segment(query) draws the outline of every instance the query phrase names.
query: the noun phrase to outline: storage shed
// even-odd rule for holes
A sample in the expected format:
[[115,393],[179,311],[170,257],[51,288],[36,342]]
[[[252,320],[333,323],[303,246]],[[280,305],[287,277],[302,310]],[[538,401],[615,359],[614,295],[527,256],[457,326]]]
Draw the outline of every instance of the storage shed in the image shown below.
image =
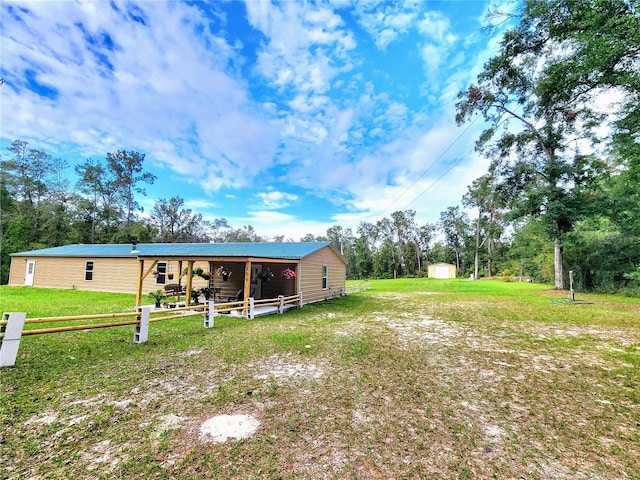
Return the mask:
[[[9,285],[75,289],[108,292],[133,293],[137,295],[136,305],[140,305],[144,294],[173,285],[187,288],[187,296],[193,288],[211,287],[219,299],[275,298],[279,295],[301,295],[301,304],[311,303],[345,294],[346,262],[343,256],[327,242],[272,242],[268,243],[244,243],[102,244],[78,244],[12,254]],[[193,276],[194,272],[204,272],[204,276]]]
[[440,262],[428,266],[428,278],[445,279],[449,279],[456,278],[456,265]]

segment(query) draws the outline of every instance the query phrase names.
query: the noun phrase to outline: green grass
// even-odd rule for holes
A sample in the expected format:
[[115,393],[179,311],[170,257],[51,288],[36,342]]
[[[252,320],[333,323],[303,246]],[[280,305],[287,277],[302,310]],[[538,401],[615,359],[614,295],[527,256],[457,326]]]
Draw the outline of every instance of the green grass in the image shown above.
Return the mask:
[[[0,370],[2,428],[0,435],[0,478],[170,478],[175,479],[420,478],[640,478],[640,301],[622,297],[576,294],[593,304],[557,304],[567,295],[536,284],[491,281],[404,279],[372,282],[370,291],[254,320],[217,316],[214,329],[203,329],[201,316],[151,324],[148,343],[133,344],[133,326],[23,337],[16,366]],[[4,311],[26,311],[29,317],[131,311],[134,296],[71,291],[0,287],[0,308]],[[199,424],[216,414],[250,413],[262,423],[252,438],[217,444],[199,438]]]

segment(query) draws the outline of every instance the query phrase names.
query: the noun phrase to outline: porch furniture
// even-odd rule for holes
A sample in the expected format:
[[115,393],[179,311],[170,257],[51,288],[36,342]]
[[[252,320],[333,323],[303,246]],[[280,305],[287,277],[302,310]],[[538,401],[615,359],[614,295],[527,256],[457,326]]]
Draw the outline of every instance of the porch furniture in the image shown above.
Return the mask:
[[186,289],[180,285],[178,284],[168,284],[164,286],[164,288],[166,296],[178,296],[183,295],[186,293]]

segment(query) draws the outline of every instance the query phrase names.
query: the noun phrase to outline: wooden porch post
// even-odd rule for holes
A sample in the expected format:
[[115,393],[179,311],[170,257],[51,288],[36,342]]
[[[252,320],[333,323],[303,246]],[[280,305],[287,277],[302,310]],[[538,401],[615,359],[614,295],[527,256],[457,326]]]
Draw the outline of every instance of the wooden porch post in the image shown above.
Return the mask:
[[248,312],[247,311],[247,300],[251,294],[250,287],[251,289],[251,261],[245,262],[244,283],[244,292],[243,296],[244,296],[243,300],[244,304],[243,311],[243,316],[247,317]]
[[143,283],[144,261],[143,259],[139,259],[138,272],[137,286],[136,295],[136,306],[140,306],[141,304],[142,288]]
[[187,280],[185,306],[189,306],[190,305],[191,297],[192,281],[193,269],[194,261],[189,260],[191,261],[188,261]]

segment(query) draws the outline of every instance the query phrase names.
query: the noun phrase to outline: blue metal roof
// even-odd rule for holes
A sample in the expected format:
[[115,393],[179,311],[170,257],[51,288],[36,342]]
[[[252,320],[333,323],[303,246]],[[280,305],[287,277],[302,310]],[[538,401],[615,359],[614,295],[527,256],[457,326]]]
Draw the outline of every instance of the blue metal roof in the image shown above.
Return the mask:
[[15,256],[44,257],[179,257],[183,258],[194,257],[246,257],[292,259],[300,259],[329,245],[329,242],[286,242],[278,243],[273,242],[269,243],[161,243],[137,244],[137,252],[132,252],[132,244],[76,244],[11,254]]

